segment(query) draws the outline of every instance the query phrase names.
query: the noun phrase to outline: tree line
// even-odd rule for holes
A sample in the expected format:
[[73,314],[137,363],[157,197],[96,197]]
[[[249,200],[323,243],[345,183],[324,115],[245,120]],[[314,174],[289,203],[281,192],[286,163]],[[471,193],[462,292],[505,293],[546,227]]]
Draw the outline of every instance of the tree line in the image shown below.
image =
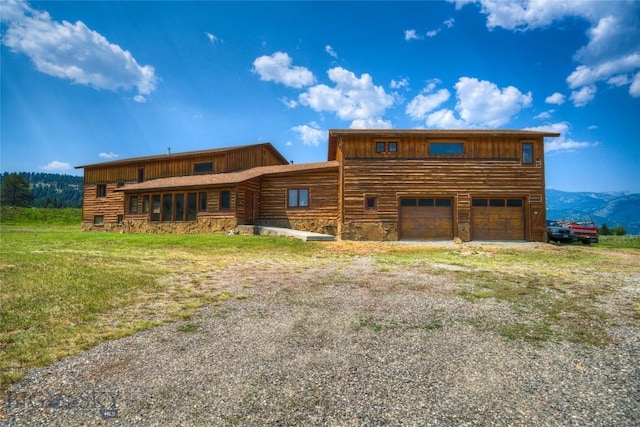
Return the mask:
[[78,208],[82,206],[83,178],[78,176],[32,172],[25,172],[11,173],[5,172],[0,177],[0,204],[7,206],[54,208]]

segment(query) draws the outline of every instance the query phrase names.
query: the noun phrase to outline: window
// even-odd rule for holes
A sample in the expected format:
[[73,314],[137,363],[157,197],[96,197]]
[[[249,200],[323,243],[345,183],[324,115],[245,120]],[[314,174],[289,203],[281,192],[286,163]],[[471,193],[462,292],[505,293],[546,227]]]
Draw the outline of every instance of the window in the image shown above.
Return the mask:
[[198,174],[199,173],[207,173],[212,172],[214,171],[214,167],[213,162],[206,162],[204,163],[195,163],[194,166],[194,173]]
[[492,207],[504,207],[505,205],[505,200],[503,199],[489,199],[489,206]]
[[464,155],[464,143],[460,142],[433,142],[429,144],[429,155]]
[[164,194],[163,196],[162,207],[162,216],[161,214],[162,221],[171,221],[173,217],[172,212],[173,214],[173,195],[171,194]]
[[176,194],[174,195],[175,205],[175,221],[184,221],[185,212],[184,205],[184,195],[185,194],[181,193],[180,194]]
[[95,215],[94,217],[93,224],[96,225],[103,225],[104,221],[104,216],[102,215]]
[[386,142],[382,141],[378,141],[377,143],[376,141],[376,153],[380,154],[387,153],[397,153],[397,142],[393,141]]
[[532,164],[533,162],[533,144],[531,143],[523,143],[522,146],[522,163],[525,164]]
[[120,215],[117,215],[117,223],[118,225],[122,225],[123,224],[124,216],[122,214],[118,214]]
[[435,206],[444,207],[451,207],[452,205],[452,199],[450,198],[436,198],[435,201]]
[[507,199],[506,202],[507,207],[522,207],[523,205],[523,200],[521,199]]
[[488,199],[473,199],[472,202],[472,206],[475,207],[484,207],[488,206]]
[[187,221],[195,221],[197,216],[197,193],[188,193],[187,198]]
[[132,214],[137,214],[138,212],[138,196],[130,196],[129,203],[129,213]]
[[199,211],[207,211],[207,193],[205,192],[200,192],[199,195],[199,203],[198,207]]
[[144,195],[143,197],[143,201],[142,212],[146,214],[150,213],[149,212],[150,204],[150,196],[148,195]]
[[106,197],[106,184],[98,184],[96,188],[97,188],[96,198],[97,197],[99,198]]
[[153,195],[152,198],[152,204],[151,221],[159,221],[160,219],[161,207],[161,196],[159,195]]
[[309,206],[309,189],[288,189],[288,207],[291,208],[297,207],[300,208]]
[[404,198],[406,199],[401,199],[401,203],[400,201],[401,206],[417,206],[417,199],[413,198]]
[[368,210],[376,210],[378,206],[377,196],[366,196],[365,199],[365,209]]
[[219,209],[222,210],[229,210],[230,208],[230,191],[221,191],[220,194],[220,205]]
[[144,168],[138,168],[138,181],[139,183],[144,181]]

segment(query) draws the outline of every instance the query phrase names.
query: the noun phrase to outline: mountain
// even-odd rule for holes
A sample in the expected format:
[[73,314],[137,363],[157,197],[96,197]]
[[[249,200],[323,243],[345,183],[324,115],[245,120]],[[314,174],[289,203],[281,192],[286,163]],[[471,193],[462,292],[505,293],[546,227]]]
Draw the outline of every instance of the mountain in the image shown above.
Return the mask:
[[620,225],[626,229],[627,234],[640,235],[640,194],[631,194],[623,192],[596,193],[592,192],[567,192],[551,189],[546,189],[547,218],[560,220],[565,219],[585,220],[590,218],[594,220],[599,227],[605,224],[610,228]]
[[[31,185],[31,191],[34,199],[30,206],[36,207],[53,208],[78,208],[82,206],[83,176],[76,176],[59,174],[26,172],[18,172],[18,174],[24,177]],[[10,174],[6,172],[0,175],[0,182]]]

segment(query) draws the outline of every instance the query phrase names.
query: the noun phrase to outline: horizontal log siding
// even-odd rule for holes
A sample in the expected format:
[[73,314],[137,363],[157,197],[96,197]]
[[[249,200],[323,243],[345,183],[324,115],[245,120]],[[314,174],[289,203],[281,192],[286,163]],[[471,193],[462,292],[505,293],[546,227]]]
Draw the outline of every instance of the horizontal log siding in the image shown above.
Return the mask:
[[106,184],[106,197],[96,197],[97,191],[97,185],[84,185],[83,190],[83,209],[82,213],[83,219],[83,223],[93,224],[95,215],[103,215],[105,224],[117,224],[118,215],[124,215],[124,193],[113,191],[119,187],[115,184]]
[[[279,176],[263,177],[261,183],[261,191],[259,211],[259,220],[282,219],[326,219],[334,221],[337,219],[338,193],[338,169],[330,171],[310,171],[298,174],[283,175]],[[292,188],[309,189],[309,208],[295,208],[287,209],[287,190]]]
[[[388,138],[384,137],[376,138],[369,135],[357,136],[343,136],[339,150],[346,159],[386,159],[390,158],[405,159],[426,159],[430,158],[445,159],[521,159],[522,142],[529,142],[534,143],[534,159],[542,158],[542,140],[525,139],[514,136],[495,137],[485,136],[470,136],[458,138],[430,138],[426,136],[410,135],[397,138]],[[428,142],[464,142],[464,154],[460,156],[428,156]],[[376,153],[376,141],[397,141],[397,153]]]
[[[530,197],[540,201],[544,187],[543,168],[535,166],[522,166],[519,161],[509,162],[499,162],[454,160],[444,161],[428,161],[388,160],[383,162],[377,161],[358,161],[350,160],[344,166],[344,222],[357,221],[398,221],[398,197],[405,195],[421,195],[450,196],[456,198],[458,221],[470,221],[470,204],[472,195],[506,195],[513,194],[513,197]],[[378,206],[376,210],[364,210],[364,194],[375,194],[378,198]]]
[[144,180],[171,177],[194,175],[194,164],[199,163],[214,162],[214,173],[228,172],[247,169],[260,166],[282,165],[282,161],[276,158],[271,151],[263,147],[249,147],[245,149],[231,151],[227,153],[221,153],[206,155],[195,155],[191,157],[172,157],[168,154],[166,159],[147,161],[136,163],[115,165],[111,166],[107,164],[85,168],[84,175],[85,184],[113,182],[138,182],[138,168],[144,168]]

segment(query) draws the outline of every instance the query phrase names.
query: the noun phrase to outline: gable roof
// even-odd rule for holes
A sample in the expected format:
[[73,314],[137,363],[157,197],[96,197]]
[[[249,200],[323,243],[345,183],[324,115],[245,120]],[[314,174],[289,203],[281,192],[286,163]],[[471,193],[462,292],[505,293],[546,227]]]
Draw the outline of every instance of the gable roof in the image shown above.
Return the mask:
[[167,154],[137,157],[123,159],[104,162],[79,166],[75,166],[75,169],[95,167],[115,166],[134,163],[148,162],[148,161],[172,159],[179,158],[204,156],[214,154],[219,154],[251,148],[264,147],[271,151],[277,159],[281,161],[283,165],[289,163],[275,147],[271,143],[266,142],[264,143],[252,144],[229,147],[211,149],[195,151],[181,152]]
[[331,161],[329,162],[324,162],[300,164],[292,164],[269,166],[262,166],[236,172],[223,173],[162,178],[136,183],[127,184],[114,191],[126,191],[159,190],[183,188],[206,187],[217,185],[226,185],[237,184],[255,178],[263,176],[283,175],[324,169],[328,170],[337,169],[339,165],[337,161]]
[[535,131],[521,130],[492,129],[488,130],[470,129],[453,129],[449,130],[441,129],[329,129],[328,158],[329,161],[335,160],[337,155],[338,140],[340,136],[361,135],[370,135],[382,138],[394,138],[404,136],[417,135],[426,136],[432,138],[466,138],[472,136],[503,136],[540,137],[559,137],[560,133]]

